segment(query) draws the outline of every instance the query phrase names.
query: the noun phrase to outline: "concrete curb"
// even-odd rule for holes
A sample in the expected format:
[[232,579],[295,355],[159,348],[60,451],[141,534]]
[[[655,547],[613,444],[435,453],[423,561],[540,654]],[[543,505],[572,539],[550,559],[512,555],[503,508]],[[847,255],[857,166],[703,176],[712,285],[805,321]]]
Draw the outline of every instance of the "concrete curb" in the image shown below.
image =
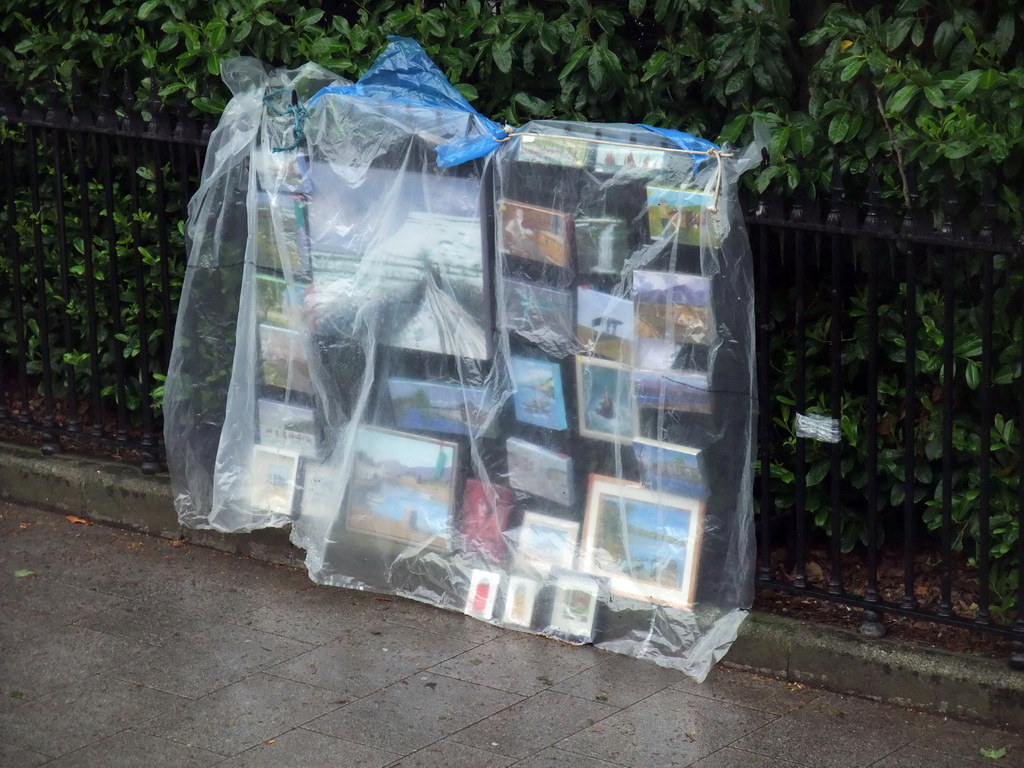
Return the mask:
[[[912,646],[885,640],[868,640],[847,631],[754,612],[741,629],[740,635],[723,661],[724,665],[842,693],[1024,731],[1024,674],[1011,672],[1006,662]],[[160,537],[186,540],[191,543],[276,564],[303,568],[304,553],[289,542],[287,530],[264,530],[242,535],[181,528],[176,519],[167,475],[145,476],[135,467],[110,461],[63,454],[44,458],[34,449],[0,442],[0,499],[57,512]]]

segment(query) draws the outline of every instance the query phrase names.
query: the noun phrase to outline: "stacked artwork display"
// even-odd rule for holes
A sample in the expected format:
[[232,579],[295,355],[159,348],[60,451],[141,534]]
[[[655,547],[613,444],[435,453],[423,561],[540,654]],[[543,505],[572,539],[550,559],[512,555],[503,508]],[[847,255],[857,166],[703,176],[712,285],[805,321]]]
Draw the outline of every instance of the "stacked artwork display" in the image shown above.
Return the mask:
[[[654,659],[701,677],[734,636],[750,596],[744,564],[749,561],[752,349],[749,259],[740,224],[729,207],[735,189],[722,156],[641,127],[535,122],[506,136],[477,115],[451,90],[443,101],[419,92],[415,82],[398,95],[391,70],[385,95],[374,95],[374,79],[327,88],[309,101],[304,144],[280,152],[254,139],[247,180],[247,254],[235,360],[206,521],[190,512],[203,504],[198,483],[184,483],[192,524],[218,526],[220,509],[250,510],[261,525],[292,525],[292,539],[307,550],[310,576],[322,583],[405,595],[493,623]],[[457,164],[437,162],[452,147],[467,153]]]

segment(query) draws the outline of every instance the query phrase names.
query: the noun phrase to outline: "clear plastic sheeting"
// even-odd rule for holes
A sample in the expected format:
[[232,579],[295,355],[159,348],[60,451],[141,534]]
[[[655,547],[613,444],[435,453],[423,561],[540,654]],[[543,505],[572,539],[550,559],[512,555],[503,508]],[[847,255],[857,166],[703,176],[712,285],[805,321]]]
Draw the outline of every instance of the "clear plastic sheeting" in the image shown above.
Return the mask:
[[753,292],[749,249],[736,197],[736,177],[759,160],[755,150],[741,155],[680,134],[636,126],[541,122],[507,133],[473,111],[412,42],[397,40],[358,84],[334,83],[309,100],[298,146],[281,110],[259,108],[277,83],[252,78],[224,118],[239,148],[211,159],[189,218],[194,245],[167,393],[167,450],[180,518],[187,525],[233,532],[290,524],[292,540],[306,550],[309,574],[316,582],[402,595],[497,624],[652,660],[702,679],[732,643],[752,598]]
[[816,440],[820,442],[833,443],[839,443],[841,439],[841,432],[839,420],[824,415],[796,413],[795,418],[795,433],[796,437]]

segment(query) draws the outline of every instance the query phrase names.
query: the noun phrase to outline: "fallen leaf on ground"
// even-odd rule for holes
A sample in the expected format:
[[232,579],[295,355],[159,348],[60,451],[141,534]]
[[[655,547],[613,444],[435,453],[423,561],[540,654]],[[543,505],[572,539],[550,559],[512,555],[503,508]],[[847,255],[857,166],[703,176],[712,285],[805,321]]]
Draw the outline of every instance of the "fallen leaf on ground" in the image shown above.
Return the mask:
[[25,694],[23,691],[17,690],[13,690],[8,694],[13,698],[19,699],[24,698]]
[[386,596],[376,596],[375,600],[383,602],[392,602],[393,598]]
[[14,572],[15,578],[23,578],[35,576],[35,572],[31,570],[25,569],[19,569]]
[[1007,752],[1006,748],[987,748],[983,747],[979,750],[979,754],[984,757],[992,759],[1000,759],[1006,756]]
[[271,744],[275,743],[277,739],[275,739],[277,738],[266,741],[266,742],[264,743]]
[[169,542],[172,547],[180,548],[185,546],[185,542],[179,539],[177,540],[172,540]]
[[32,526],[35,523],[29,522],[25,522],[20,524],[20,528],[22,529],[26,529]]
[[135,549],[140,548],[144,546],[142,542],[136,542],[130,542],[127,544],[127,548],[131,549]]
[[64,517],[71,523],[80,524],[88,526],[92,526],[94,523],[85,519],[72,515],[68,515]]

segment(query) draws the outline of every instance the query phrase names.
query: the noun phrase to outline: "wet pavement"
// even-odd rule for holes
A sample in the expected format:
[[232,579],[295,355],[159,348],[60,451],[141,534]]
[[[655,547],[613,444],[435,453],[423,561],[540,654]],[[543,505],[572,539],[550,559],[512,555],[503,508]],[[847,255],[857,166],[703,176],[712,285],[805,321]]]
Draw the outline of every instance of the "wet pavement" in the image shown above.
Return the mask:
[[979,765],[1024,766],[1024,738],[1018,735],[718,667],[702,685],[647,662],[504,629],[407,600],[314,585],[304,573],[185,544],[67,520],[64,515],[0,504],[0,767],[243,767],[560,768],[802,766],[937,768]]

